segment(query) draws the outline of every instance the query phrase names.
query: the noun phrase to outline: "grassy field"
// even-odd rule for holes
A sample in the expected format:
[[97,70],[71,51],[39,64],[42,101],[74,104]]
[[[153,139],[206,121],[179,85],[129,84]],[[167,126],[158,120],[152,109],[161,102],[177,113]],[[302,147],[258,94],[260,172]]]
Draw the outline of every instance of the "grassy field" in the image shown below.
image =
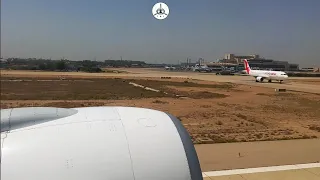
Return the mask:
[[[207,88],[230,89],[234,88],[235,86],[227,83],[213,84],[199,84],[187,81],[179,82],[150,80],[128,79],[112,78],[96,79],[70,78],[64,80],[49,78],[9,78],[3,77],[1,83],[1,99],[4,100],[108,100],[131,99],[151,98],[160,97],[177,97],[174,95],[180,95],[185,97],[197,99],[208,98],[221,98],[227,95],[217,93],[207,92],[209,91],[193,92],[179,91],[167,87],[171,86],[178,87],[194,87]],[[160,93],[141,89],[128,83],[135,83],[147,87],[151,87],[161,91]]]
[[[175,79],[164,80],[158,79],[143,79],[133,78],[129,79],[115,78],[67,78],[62,80],[56,77],[7,77],[1,77],[1,108],[6,108],[32,106],[70,107],[103,106],[114,105],[144,107],[169,112],[179,118],[192,136],[194,143],[214,143],[248,141],[255,141],[316,138],[320,136],[320,96],[306,93],[291,92],[277,93],[272,89],[227,83],[219,83],[193,80]],[[134,86],[129,83],[133,83],[158,90],[157,92]]]

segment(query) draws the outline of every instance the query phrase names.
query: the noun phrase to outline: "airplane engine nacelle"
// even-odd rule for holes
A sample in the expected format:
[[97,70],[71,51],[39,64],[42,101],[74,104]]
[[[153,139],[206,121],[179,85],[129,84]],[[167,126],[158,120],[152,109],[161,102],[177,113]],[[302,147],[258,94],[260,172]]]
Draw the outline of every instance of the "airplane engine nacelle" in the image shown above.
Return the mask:
[[1,180],[41,179],[52,180],[62,179],[77,180],[149,180],[198,180],[203,179],[200,166],[196,152],[189,135],[178,119],[171,115],[163,112],[149,109],[128,107],[94,107],[66,109],[62,108],[47,108],[43,107],[37,108],[32,107],[28,108],[1,109]]
[[256,81],[261,82],[263,81],[263,78],[261,77],[256,77]]

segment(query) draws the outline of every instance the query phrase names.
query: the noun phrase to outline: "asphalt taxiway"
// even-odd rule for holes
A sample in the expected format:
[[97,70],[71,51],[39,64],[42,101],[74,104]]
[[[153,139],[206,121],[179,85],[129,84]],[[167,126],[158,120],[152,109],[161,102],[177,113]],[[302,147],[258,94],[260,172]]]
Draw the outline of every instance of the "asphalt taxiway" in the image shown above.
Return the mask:
[[168,77],[185,78],[201,80],[219,82],[226,82],[256,86],[272,88],[277,89],[285,89],[293,91],[298,91],[302,92],[315,93],[320,94],[320,84],[305,84],[289,81],[292,80],[297,80],[303,81],[303,79],[320,79],[318,78],[308,78],[294,77],[290,77],[285,81],[281,84],[275,81],[270,83],[266,82],[256,82],[253,76],[239,75],[230,76],[224,75],[216,75],[212,73],[206,73],[184,72],[173,72],[169,71],[149,70],[141,70],[139,71],[134,71],[133,70],[134,74],[130,74],[130,76],[141,77]]
[[203,179],[206,180],[272,180],[320,180],[320,163],[312,163],[310,164],[302,164],[288,165],[280,166],[264,167],[244,169],[239,169],[220,171],[203,172]]
[[281,84],[277,82],[267,83],[269,82],[255,82],[255,79],[251,76],[234,75],[236,76],[215,75],[214,73],[206,73],[186,72],[182,72],[168,71],[156,69],[138,68],[120,68],[116,71],[124,71],[128,73],[92,73],[70,72],[44,72],[22,71],[13,71],[5,70],[1,71],[1,76],[21,76],[25,77],[32,76],[39,76],[41,72],[41,76],[70,76],[77,77],[86,76],[103,78],[104,77],[135,77],[148,78],[146,77],[155,78],[166,77],[192,79],[209,81],[220,82],[226,82],[242,84],[254,86],[266,87],[271,88],[278,89],[280,88],[289,90],[320,94],[320,84],[306,84],[297,82],[293,82],[290,80],[297,80],[302,81],[305,79],[309,80],[312,79],[320,79],[318,78],[308,78],[294,77],[290,77],[285,81]]

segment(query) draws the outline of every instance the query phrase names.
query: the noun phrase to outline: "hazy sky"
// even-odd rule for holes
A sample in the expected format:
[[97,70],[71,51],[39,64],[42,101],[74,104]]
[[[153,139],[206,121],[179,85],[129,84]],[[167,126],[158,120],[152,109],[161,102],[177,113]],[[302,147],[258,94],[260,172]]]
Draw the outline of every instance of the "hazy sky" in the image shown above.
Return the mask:
[[320,10],[320,0],[170,0],[162,0],[170,7],[170,14],[166,20],[156,20],[152,15],[152,6],[159,1],[151,0],[51,0],[1,0],[1,55],[5,57],[39,57],[56,59],[64,57],[73,60],[93,59],[100,60],[120,58],[150,62],[168,62],[175,63],[183,61],[188,57],[194,61],[201,57],[207,61],[211,61],[224,57],[224,53],[232,53],[244,55],[249,54],[259,54],[263,57],[278,60],[286,60],[293,63],[298,63],[302,66],[320,65]]

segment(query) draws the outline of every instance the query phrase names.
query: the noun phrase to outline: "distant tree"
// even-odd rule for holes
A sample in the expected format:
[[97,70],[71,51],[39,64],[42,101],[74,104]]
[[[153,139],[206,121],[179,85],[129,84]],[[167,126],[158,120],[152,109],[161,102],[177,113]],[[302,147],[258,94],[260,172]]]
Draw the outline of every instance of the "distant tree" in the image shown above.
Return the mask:
[[142,61],[138,61],[122,60],[105,60],[104,63],[104,65],[116,67],[131,67],[132,65],[136,65],[141,66],[146,64],[146,63]]
[[59,70],[65,70],[66,68],[66,64],[64,60],[59,60],[61,61],[56,62],[56,69]]
[[96,73],[103,72],[101,68],[95,67],[82,67],[84,68],[80,68],[80,70],[85,72]]
[[[103,62],[87,60],[79,61],[74,61],[62,59],[62,60],[41,59],[31,58],[9,58],[8,57],[7,62],[4,67],[4,64],[1,64],[1,68],[23,70],[46,70],[51,71],[58,70],[62,71],[65,70],[69,70],[91,72],[102,72],[102,71],[101,67],[105,65],[105,63]],[[119,64],[119,61],[115,63],[117,61],[113,61],[114,63],[115,64]],[[120,64],[124,62],[120,62]]]
[[46,64],[43,63],[39,65],[39,69],[42,70],[47,70],[47,68]]

